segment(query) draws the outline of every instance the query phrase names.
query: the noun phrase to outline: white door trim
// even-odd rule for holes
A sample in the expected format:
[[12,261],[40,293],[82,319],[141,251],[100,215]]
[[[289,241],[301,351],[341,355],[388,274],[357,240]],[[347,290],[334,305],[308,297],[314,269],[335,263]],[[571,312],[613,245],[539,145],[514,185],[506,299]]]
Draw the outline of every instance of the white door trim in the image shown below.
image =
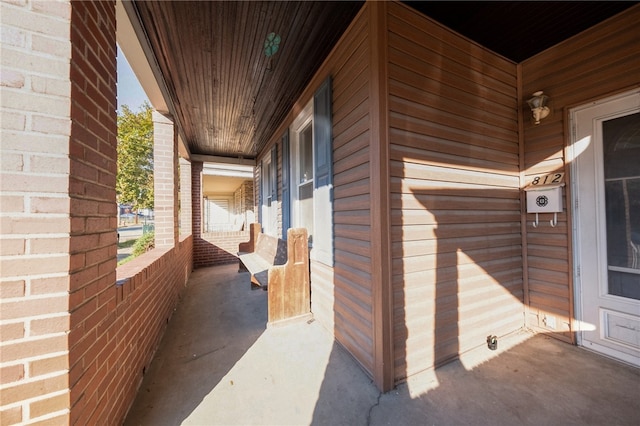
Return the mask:
[[[605,336],[610,312],[620,319],[625,316],[624,312],[637,312],[637,302],[621,297],[607,294],[607,271],[603,262],[585,262],[583,255],[589,252],[583,247],[593,247],[598,250],[595,254],[597,259],[606,259],[606,227],[597,225],[605,223],[604,180],[603,154],[597,149],[588,150],[590,145],[603,135],[595,134],[593,140],[583,137],[585,133],[578,128],[580,124],[584,130],[584,124],[590,120],[593,124],[618,117],[627,115],[640,109],[640,88],[593,102],[571,109],[569,115],[571,130],[571,142],[567,150],[572,179],[571,186],[573,218],[572,235],[574,268],[573,272],[574,284],[574,310],[576,318],[575,325],[578,344],[585,347],[640,367],[640,358],[637,354],[637,349],[621,343],[618,350],[607,345],[613,340]],[[596,285],[599,298],[611,304],[607,306],[598,305],[597,321],[593,317],[593,306],[585,307],[585,300],[594,297],[592,293],[584,295],[588,288],[595,290]],[[598,228],[592,233],[584,231],[585,224],[581,222],[587,214]],[[584,190],[585,186],[593,186],[593,196],[581,195],[580,190]],[[580,207],[595,204],[595,212],[586,214],[587,210],[580,211]],[[585,174],[584,169],[593,163],[593,173]],[[611,305],[620,307],[620,313],[610,309]],[[595,284],[590,280],[590,288],[583,277],[589,280],[598,279]],[[596,132],[601,132],[601,126],[596,126]],[[611,113],[605,110],[612,107]],[[582,175],[578,170],[582,166]],[[597,342],[600,338],[603,343]],[[582,120],[579,125],[578,119]]]

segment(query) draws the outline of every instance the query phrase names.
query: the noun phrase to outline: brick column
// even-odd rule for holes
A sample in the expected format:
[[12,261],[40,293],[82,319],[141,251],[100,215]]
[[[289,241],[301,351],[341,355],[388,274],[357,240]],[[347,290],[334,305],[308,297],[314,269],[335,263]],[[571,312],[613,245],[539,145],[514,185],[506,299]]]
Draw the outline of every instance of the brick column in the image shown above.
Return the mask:
[[183,236],[191,235],[192,231],[192,173],[191,162],[181,157],[179,161],[180,167],[180,235]]
[[69,310],[71,314],[68,340],[69,350],[70,424],[89,424],[99,418],[98,408],[111,403],[101,390],[108,385],[106,358],[115,346],[113,340],[103,331],[114,318],[117,245],[116,237],[117,211],[115,186],[117,165],[116,64],[115,2],[73,2],[70,36],[72,45],[71,70],[71,107],[70,170],[69,189],[71,216]]
[[178,221],[178,166],[177,131],[171,119],[155,110],[153,114],[154,132],[154,202],[155,224],[155,247],[175,247],[179,236]]
[[69,315],[68,311],[69,267],[74,261],[69,253],[71,220],[69,195],[71,108],[70,59],[72,50],[69,35],[72,8],[69,2],[2,2],[0,9],[2,40],[0,95],[2,99],[2,115],[0,187],[1,191],[0,265],[0,423],[9,425],[47,417],[50,423],[65,424],[69,418],[68,361],[68,345]]
[[2,202],[0,309],[0,393],[0,424],[25,423],[70,424],[86,422],[99,399],[106,400],[97,390],[103,388],[95,360],[106,345],[107,338],[98,339],[96,330],[107,322],[115,281],[116,255],[116,216],[115,193],[116,154],[116,73],[115,2],[26,1],[1,3],[2,37]]
[[192,233],[194,237],[194,241],[201,238],[202,228],[202,178],[203,162],[193,162],[191,165],[192,178],[191,185],[192,225]]

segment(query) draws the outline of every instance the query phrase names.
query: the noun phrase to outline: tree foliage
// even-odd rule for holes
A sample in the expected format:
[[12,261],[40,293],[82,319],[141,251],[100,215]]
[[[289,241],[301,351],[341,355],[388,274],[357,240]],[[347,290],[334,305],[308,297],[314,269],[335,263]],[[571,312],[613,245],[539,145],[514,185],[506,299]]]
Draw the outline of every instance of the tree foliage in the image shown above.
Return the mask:
[[123,105],[118,113],[117,121],[118,127],[118,143],[117,147],[118,161],[117,179],[116,184],[117,200],[119,204],[131,204],[133,212],[147,208],[152,209],[154,204],[153,153],[153,132],[152,109],[149,103],[145,102],[137,112],[132,111],[127,105]]

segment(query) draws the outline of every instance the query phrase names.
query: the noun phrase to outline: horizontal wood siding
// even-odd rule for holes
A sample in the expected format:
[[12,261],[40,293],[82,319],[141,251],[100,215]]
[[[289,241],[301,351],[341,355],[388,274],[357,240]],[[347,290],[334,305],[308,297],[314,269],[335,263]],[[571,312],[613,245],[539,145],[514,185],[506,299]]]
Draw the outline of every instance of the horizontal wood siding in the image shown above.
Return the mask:
[[[334,206],[334,266],[330,267],[315,260],[311,260],[311,300],[313,317],[334,334],[335,338],[350,352],[369,374],[373,377],[373,332],[371,270],[370,181],[369,118],[369,75],[368,16],[365,5],[315,76],[293,110],[261,155],[270,155],[269,149],[275,143],[278,147],[278,159],[279,210],[281,210],[282,190],[282,134],[309,101],[319,85],[330,75],[332,79]],[[255,186],[259,189],[259,179]]]
[[[368,82],[370,59],[368,44],[368,13],[361,13],[334,53],[331,74],[333,78],[333,120],[335,263],[331,282],[319,279],[330,275],[326,273],[312,277],[312,291],[314,315],[332,316],[332,326],[336,339],[362,364],[369,374],[373,375],[373,331],[371,273],[371,231],[369,209],[370,190],[369,163],[369,89]],[[331,306],[326,298],[333,297],[333,312],[316,313],[319,307]]]
[[389,95],[392,265],[394,296],[394,334],[395,376],[398,380],[447,361],[467,350],[485,344],[487,335],[502,335],[521,328],[523,324],[522,256],[520,220],[518,120],[515,65],[451,32],[401,4],[393,3],[388,6],[389,72]]
[[[535,175],[561,171],[567,171],[567,189],[570,189],[569,166],[563,153],[570,140],[568,109],[640,85],[640,31],[637,26],[640,21],[640,6],[636,6],[619,15],[568,40],[522,63],[522,78],[523,96],[527,99],[534,91],[543,90],[550,98],[551,114],[536,126],[532,122],[530,112],[526,112],[524,118],[525,179],[528,184]],[[571,317],[573,317],[571,239],[570,213],[569,192],[565,190],[565,213],[559,215],[558,227],[542,226],[535,229],[531,226],[531,217],[527,226],[527,240],[530,310],[529,325],[545,329],[542,317],[547,313],[557,317],[554,335],[572,341]]]

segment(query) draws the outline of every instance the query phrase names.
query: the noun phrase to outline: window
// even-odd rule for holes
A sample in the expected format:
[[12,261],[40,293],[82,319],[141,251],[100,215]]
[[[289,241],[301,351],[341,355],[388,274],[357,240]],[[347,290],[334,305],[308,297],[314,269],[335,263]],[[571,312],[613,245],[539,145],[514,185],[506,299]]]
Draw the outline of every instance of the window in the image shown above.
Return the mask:
[[314,232],[314,202],[313,204],[314,182],[313,137],[312,103],[310,103],[303,111],[295,121],[292,127],[292,133],[293,138],[291,162],[293,182],[292,195],[292,211],[293,227],[305,227],[308,233],[310,246],[312,245]]
[[261,224],[264,232],[270,235],[277,236],[277,183],[277,152],[275,146],[271,152],[271,156],[267,156],[262,162],[261,167]]
[[[333,198],[332,173],[331,100],[330,80],[326,80],[312,100],[294,121],[290,129],[291,156],[283,156],[283,170],[291,168],[290,213],[292,227],[304,227],[308,231],[311,250],[311,258],[333,266]],[[289,144],[288,134],[283,139],[283,148]],[[287,212],[286,204],[282,210]]]

